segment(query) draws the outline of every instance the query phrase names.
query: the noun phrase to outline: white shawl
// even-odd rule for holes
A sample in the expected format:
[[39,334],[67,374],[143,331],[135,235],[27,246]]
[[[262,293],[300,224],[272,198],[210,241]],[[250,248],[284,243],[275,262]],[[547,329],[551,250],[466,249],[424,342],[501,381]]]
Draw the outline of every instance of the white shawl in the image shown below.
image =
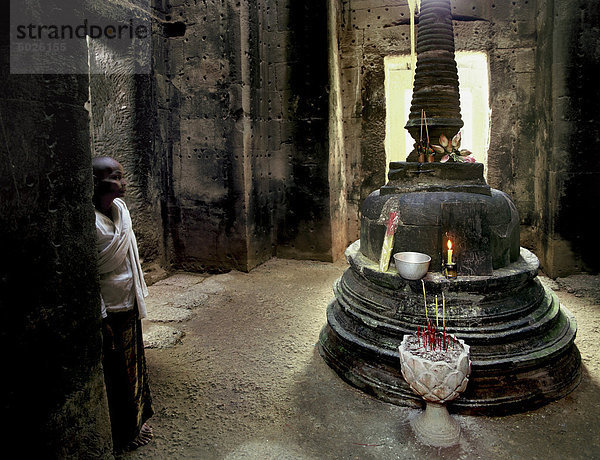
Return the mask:
[[[124,201],[117,197],[113,202],[112,207],[114,222],[114,234],[103,232],[106,225],[102,225],[102,220],[110,220],[106,216],[96,210],[96,225],[98,236],[98,270],[101,275],[114,271],[124,263],[126,257],[128,257],[133,274],[133,284],[140,318],[146,317],[146,308],[144,298],[149,294],[144,278],[140,262],[136,238],[132,226],[130,214]],[[105,310],[104,301],[102,301],[103,315]]]

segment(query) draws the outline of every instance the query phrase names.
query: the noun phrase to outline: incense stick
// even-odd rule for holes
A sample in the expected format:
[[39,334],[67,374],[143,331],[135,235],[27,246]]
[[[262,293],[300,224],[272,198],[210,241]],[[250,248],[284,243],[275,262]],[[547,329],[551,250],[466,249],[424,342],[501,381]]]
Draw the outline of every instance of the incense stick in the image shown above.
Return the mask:
[[426,112],[422,111],[424,112],[425,124],[426,133],[427,139],[427,143],[429,146],[429,137],[428,130],[427,119]]
[[423,138],[422,134],[423,130],[423,115],[424,111],[422,108],[421,112],[420,127],[420,142],[422,143]]

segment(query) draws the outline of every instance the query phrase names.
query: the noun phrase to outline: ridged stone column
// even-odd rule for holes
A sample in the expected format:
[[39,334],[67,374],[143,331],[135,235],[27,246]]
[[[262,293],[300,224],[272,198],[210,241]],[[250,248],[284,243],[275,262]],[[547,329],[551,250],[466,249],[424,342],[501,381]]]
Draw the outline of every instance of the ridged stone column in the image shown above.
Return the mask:
[[[419,141],[421,130],[421,117],[422,109],[426,113],[430,142],[436,144],[441,132],[451,139],[463,126],[460,110],[459,85],[457,69],[454,52],[455,50],[450,0],[423,0],[419,17],[416,48],[417,54],[417,60],[411,108],[408,122],[405,127],[409,132],[415,141]],[[426,131],[423,127],[423,139]]]

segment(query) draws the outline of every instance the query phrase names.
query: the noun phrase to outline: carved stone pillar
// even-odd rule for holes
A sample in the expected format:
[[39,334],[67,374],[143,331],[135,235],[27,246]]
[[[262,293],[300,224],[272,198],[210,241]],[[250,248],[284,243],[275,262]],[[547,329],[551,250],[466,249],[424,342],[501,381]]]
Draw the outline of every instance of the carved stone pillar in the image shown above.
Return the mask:
[[[409,119],[405,127],[409,132],[415,141],[419,141],[422,129],[423,139],[426,139],[425,127],[421,125],[422,110],[425,112],[430,141],[435,144],[443,132],[450,140],[464,125],[461,117],[458,75],[454,54],[455,50],[450,0],[431,0],[422,2],[419,18],[416,49],[417,57],[413,94]],[[409,156],[408,161],[417,161],[414,152]]]

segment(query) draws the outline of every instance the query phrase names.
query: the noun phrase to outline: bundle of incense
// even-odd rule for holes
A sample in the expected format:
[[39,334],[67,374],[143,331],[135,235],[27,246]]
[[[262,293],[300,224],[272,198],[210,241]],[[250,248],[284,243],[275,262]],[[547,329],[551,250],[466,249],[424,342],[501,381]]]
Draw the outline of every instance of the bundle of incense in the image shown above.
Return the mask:
[[381,272],[386,272],[388,269],[389,263],[393,246],[394,235],[398,222],[398,215],[394,212],[390,212],[389,215],[388,224],[382,247],[379,266]]

